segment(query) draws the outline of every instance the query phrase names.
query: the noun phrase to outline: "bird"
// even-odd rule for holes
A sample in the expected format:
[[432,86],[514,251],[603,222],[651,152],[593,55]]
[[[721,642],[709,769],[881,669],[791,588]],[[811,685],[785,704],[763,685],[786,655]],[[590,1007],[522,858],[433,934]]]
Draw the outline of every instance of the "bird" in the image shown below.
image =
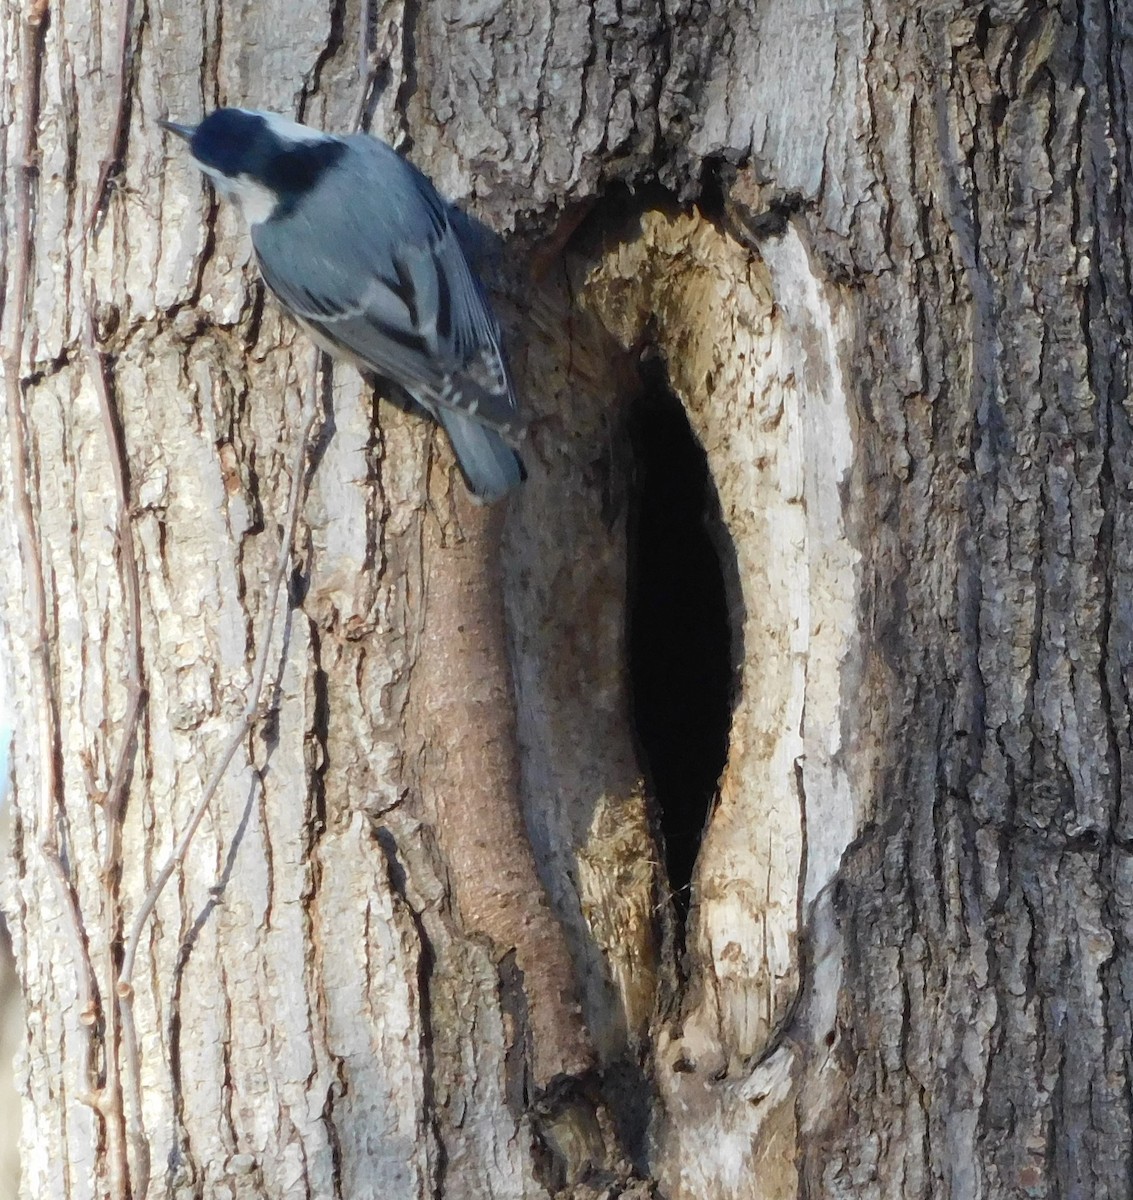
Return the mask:
[[443,426],[468,489],[475,500],[487,504],[502,498],[526,479],[525,465],[513,445],[523,437],[524,424],[506,360],[499,325],[454,228],[449,208],[426,175],[384,142],[368,134],[334,135],[306,126],[278,113],[222,106],[193,126],[162,120],[161,127],[187,142],[192,159],[223,197],[235,201],[248,225],[260,273],[268,289],[322,348],[395,385]]

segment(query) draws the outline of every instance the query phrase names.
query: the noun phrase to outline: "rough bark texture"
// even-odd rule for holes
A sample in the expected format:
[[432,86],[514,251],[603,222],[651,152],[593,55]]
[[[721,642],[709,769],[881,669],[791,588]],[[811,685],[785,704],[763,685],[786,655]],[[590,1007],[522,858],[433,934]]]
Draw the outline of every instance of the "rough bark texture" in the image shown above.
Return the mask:
[[868,662],[865,696],[893,748],[880,759],[872,824],[846,865],[836,901],[847,939],[847,975],[839,1022],[849,1115],[808,1145],[806,1170],[815,1187],[849,1195],[905,1193],[1127,1196],[1130,1170],[1128,777],[1130,655],[1129,560],[1129,7],[1089,3],[1055,8],[1006,6],[903,23],[885,5],[869,14],[878,30],[866,63],[867,97],[879,148],[871,161],[882,189],[851,225],[844,262],[864,273],[858,357],[863,468],[855,483],[855,528],[865,553],[862,580],[878,643]]
[[[1129,787],[1133,637],[1130,537],[1130,8],[1118,4],[698,3],[477,3],[294,5],[120,7],[34,4],[0,21],[5,423],[3,608],[20,717],[10,915],[28,1009],[25,1196],[157,1196],[541,1196],[558,1187],[692,1198],[1126,1196],[1131,1169]],[[344,129],[357,103],[359,41],[366,39],[381,88],[365,105],[373,130],[403,147],[483,223],[481,246],[532,420],[526,488],[498,515],[469,511],[440,438],[383,404],[346,368],[324,384],[286,607],[271,642],[268,713],[242,741],[190,849],[145,924],[131,986],[116,994],[124,942],[246,703],[288,496],[310,350],[259,289],[238,222],[163,145],[154,121],[232,101]],[[707,454],[720,508],[708,518],[729,557],[736,692],[727,763],[700,852],[686,930],[676,929],[629,719],[623,613],[633,482],[623,425],[641,355],[658,356]]]

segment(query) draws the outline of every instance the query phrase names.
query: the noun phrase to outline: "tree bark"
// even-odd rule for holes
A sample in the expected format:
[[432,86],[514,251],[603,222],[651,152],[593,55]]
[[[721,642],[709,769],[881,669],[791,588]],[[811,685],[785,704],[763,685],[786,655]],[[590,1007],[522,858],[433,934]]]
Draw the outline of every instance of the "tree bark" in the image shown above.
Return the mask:
[[[649,1195],[685,1198],[1127,1196],[1130,1169],[1129,862],[1130,610],[1130,9],[1120,4],[727,3],[310,5],[69,8],[37,0],[3,15],[4,436],[2,597],[18,718],[9,916],[27,1005],[23,1196],[426,1197]],[[526,487],[500,511],[469,507],[442,438],[382,402],[350,368],[315,370],[310,347],[257,284],[245,234],[155,125],[219,103],[281,110],[328,129],[348,129],[356,109],[466,207],[531,421]],[[725,765],[700,844],[687,914],[668,897],[657,786],[632,723],[625,604],[640,492],[626,420],[658,361],[708,459],[705,516],[726,580],[734,691]],[[268,620],[293,494],[300,511],[277,620]],[[301,427],[316,394],[320,421],[305,455]],[[378,86],[357,77],[361,46]]]

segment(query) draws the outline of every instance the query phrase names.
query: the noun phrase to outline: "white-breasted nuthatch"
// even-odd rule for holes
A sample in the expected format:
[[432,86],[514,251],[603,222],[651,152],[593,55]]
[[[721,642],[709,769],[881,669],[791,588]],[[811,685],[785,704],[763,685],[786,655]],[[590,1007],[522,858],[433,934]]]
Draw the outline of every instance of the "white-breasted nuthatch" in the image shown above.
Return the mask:
[[275,114],[221,107],[193,127],[162,120],[163,127],[188,141],[193,159],[222,194],[237,201],[247,221],[260,270],[269,289],[326,350],[390,381],[443,424],[470,492],[485,503],[501,497],[525,479],[523,464],[508,442],[522,435],[523,425],[502,349],[499,327],[449,219],[448,208],[427,178],[386,144],[368,135],[333,136]]

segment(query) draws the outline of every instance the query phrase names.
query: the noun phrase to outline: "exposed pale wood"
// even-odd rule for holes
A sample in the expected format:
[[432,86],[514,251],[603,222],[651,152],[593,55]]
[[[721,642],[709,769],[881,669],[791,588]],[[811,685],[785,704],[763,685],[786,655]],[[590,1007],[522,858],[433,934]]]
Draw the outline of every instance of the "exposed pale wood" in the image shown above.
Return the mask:
[[[726,534],[734,548],[739,594],[733,596],[735,637],[743,648],[729,758],[694,882],[689,938],[693,970],[680,1021],[662,1033],[655,1070],[664,1103],[661,1176],[671,1194],[695,1196],[758,1173],[762,1195],[793,1195],[796,1183],[791,1146],[803,1054],[778,1048],[800,1002],[807,906],[834,877],[856,828],[854,796],[842,764],[842,695],[858,653],[854,624],[857,554],[845,534],[839,487],[853,461],[842,366],[849,337],[834,313],[841,296],[816,276],[795,226],[762,244],[759,256],[699,216],[647,213],[580,281],[580,294],[628,347],[652,335],[707,453]],[[785,1158],[782,1171],[756,1166]],[[716,1138],[713,1152],[696,1150]]]

